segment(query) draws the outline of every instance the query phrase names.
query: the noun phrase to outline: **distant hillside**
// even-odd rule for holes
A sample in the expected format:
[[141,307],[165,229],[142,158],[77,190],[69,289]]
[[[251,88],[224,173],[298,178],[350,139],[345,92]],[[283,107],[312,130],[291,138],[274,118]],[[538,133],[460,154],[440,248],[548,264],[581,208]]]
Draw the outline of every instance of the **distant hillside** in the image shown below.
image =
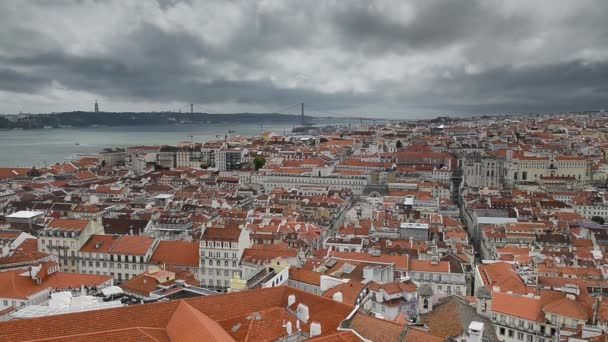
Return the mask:
[[47,127],[83,127],[96,125],[109,126],[148,125],[181,124],[226,123],[234,122],[255,124],[269,122],[296,123],[300,122],[300,116],[283,114],[244,113],[226,114],[191,113],[159,112],[89,112],[78,111],[74,112],[68,112],[45,114],[0,115],[0,129],[11,129],[15,128],[30,129],[35,129]]

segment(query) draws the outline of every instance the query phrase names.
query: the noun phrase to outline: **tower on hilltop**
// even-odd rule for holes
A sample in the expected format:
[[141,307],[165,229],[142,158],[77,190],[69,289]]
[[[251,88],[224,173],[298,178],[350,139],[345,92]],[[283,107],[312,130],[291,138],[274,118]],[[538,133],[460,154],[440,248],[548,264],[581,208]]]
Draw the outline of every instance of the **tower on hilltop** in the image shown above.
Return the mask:
[[99,106],[97,100],[95,100],[94,108],[94,112],[97,112],[95,113],[99,112]]

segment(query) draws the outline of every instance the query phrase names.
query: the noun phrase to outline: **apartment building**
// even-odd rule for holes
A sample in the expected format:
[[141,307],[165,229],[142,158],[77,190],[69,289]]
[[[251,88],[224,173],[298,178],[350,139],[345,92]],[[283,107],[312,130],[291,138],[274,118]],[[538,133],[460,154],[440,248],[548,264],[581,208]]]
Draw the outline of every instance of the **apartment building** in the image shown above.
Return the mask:
[[151,258],[160,241],[146,236],[118,235],[93,235],[79,251],[77,255],[78,263],[78,272],[86,274],[107,275],[111,275],[116,282],[120,283],[144,272],[150,264],[156,265],[156,262],[151,262]]
[[226,291],[230,286],[230,279],[241,276],[240,261],[245,249],[250,247],[249,230],[236,228],[219,228],[209,227],[204,230],[200,239],[200,252],[201,268],[200,272],[201,286],[214,289],[221,292]]
[[233,149],[223,148],[216,151],[215,156],[215,167],[220,171],[227,171],[234,170],[238,169],[243,161],[244,150],[240,149]]
[[302,186],[326,186],[333,190],[352,190],[354,195],[361,195],[364,189],[370,182],[370,175],[350,174],[328,173],[324,174],[319,171],[318,173],[308,170],[303,170],[299,173],[293,173],[287,170],[278,171],[265,174],[252,175],[252,182],[264,185],[265,192],[269,192],[276,188],[283,188],[287,189],[298,188]]
[[441,261],[434,255],[431,260],[410,260],[409,271],[409,275],[411,280],[421,283],[425,283],[431,286],[433,293],[441,293],[448,296],[452,294],[463,295],[467,295],[467,284],[465,274],[463,270],[453,269],[451,263],[447,261]]
[[65,272],[79,272],[77,254],[82,247],[89,239],[93,234],[104,234],[103,226],[96,221],[92,220],[70,219],[52,219],[40,232],[38,238],[38,251],[45,253],[53,253],[57,254],[61,270]]

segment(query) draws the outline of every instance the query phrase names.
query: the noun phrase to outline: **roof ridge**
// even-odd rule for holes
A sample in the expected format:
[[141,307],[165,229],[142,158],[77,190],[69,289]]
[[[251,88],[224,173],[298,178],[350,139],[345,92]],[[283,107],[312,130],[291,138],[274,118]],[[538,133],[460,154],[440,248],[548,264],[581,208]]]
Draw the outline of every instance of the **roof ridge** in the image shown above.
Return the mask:
[[[90,332],[73,334],[69,335],[62,335],[61,338],[68,338],[81,336],[94,335],[102,333],[111,332],[125,331],[132,330],[140,330],[141,332],[141,328],[145,328],[147,327],[134,326],[136,327],[131,327],[111,329],[94,331]],[[44,338],[40,339],[26,340],[29,342],[57,341],[57,337],[46,337]],[[150,327],[150,329],[154,329],[165,330],[161,328],[156,328]]]
[[138,330],[147,336],[155,341],[160,342],[162,342],[156,338],[148,333],[146,330],[157,330],[162,331],[166,333],[166,330],[163,328],[149,327],[145,327],[135,326],[137,327],[133,327]]

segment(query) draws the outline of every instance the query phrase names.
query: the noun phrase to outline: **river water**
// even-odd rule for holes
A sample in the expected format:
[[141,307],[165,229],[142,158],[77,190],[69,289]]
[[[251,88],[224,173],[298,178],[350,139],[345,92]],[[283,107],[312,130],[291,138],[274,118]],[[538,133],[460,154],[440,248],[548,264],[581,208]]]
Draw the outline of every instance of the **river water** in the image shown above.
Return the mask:
[[106,147],[123,147],[135,145],[174,145],[180,142],[192,139],[197,143],[216,139],[218,134],[222,139],[228,130],[236,131],[230,135],[254,136],[263,131],[272,131],[279,134],[290,133],[293,127],[292,123],[265,123],[259,125],[231,123],[227,124],[217,123],[201,125],[128,126],[116,127],[60,128],[30,130],[0,130],[0,167],[42,167],[63,161],[75,155],[88,155],[97,153]]

